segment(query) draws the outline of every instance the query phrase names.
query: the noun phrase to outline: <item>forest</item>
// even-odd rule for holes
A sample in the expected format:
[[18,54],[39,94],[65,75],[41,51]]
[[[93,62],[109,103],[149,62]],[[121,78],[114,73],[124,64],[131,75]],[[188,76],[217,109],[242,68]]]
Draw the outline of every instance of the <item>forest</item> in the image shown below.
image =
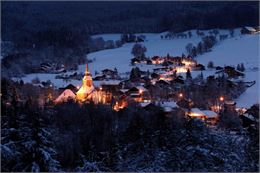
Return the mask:
[[259,2],[180,2],[175,2],[2,2],[2,40],[13,40],[23,36],[25,37],[29,34],[50,29],[57,29],[64,27],[71,29],[83,29],[88,34],[113,33],[121,33],[160,32],[168,30],[175,32],[180,32],[191,29],[233,28],[249,25],[250,26],[258,26],[259,16],[258,17]]
[[[240,118],[233,112],[224,112],[221,116],[216,130],[206,125],[200,120],[186,117],[182,109],[175,109],[169,116],[165,115],[160,107],[152,106],[143,109],[136,107],[128,107],[117,112],[107,105],[83,104],[81,105],[72,101],[56,105],[50,103],[42,105],[39,101],[43,94],[51,92],[32,85],[15,82],[2,78],[1,125],[1,171],[39,171],[43,172],[70,171],[166,171],[174,172],[183,171],[245,171],[252,172],[258,170],[259,145],[259,128],[258,123],[247,128],[243,128]],[[256,105],[247,110],[256,117],[259,115],[259,106]],[[238,133],[231,133],[235,128]]]

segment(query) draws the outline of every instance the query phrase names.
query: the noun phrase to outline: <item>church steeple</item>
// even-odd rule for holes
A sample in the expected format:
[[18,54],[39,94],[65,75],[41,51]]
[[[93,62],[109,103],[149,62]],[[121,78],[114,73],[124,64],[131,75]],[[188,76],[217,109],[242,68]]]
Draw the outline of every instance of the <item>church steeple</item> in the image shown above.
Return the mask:
[[88,66],[88,62],[86,65],[85,75],[90,75],[89,69]]
[[89,71],[88,64],[86,64],[86,67],[85,74],[82,81],[82,85],[80,89],[78,91],[76,95],[77,100],[84,101],[88,98],[91,93],[95,90],[93,84],[92,78],[90,73]]

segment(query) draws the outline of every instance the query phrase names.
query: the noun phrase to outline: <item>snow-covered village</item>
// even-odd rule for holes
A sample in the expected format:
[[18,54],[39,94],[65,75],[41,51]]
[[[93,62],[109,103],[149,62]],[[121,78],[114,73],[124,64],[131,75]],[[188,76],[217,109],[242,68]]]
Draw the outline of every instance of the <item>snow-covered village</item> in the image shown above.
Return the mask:
[[[260,47],[259,2],[206,2],[176,2],[69,2],[1,2],[2,25],[1,46],[1,171],[6,172],[157,172],[259,172],[259,65]],[[229,12],[223,13],[228,8]]]

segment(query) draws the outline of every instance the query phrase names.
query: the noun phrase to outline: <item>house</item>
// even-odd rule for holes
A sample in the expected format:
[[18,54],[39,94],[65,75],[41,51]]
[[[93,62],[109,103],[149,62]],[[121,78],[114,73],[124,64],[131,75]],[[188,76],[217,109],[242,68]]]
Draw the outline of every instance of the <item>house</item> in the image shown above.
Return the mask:
[[101,81],[106,79],[106,75],[99,75],[97,76],[96,76],[92,79],[95,81]]
[[204,112],[206,122],[210,124],[216,124],[217,120],[219,115],[215,112],[210,110],[202,110],[203,114]]
[[236,78],[240,76],[244,76],[244,73],[238,71],[233,67],[229,66],[225,66],[223,70],[217,71],[216,74],[223,73],[227,74],[229,78]]
[[234,112],[236,107],[236,102],[231,100],[228,100],[224,102],[224,110],[225,112],[229,111]]
[[242,121],[243,126],[245,127],[249,127],[249,129],[255,129],[255,131],[257,127],[255,126],[258,126],[259,122],[259,104],[256,104],[254,105],[250,108],[246,110],[244,110],[242,114],[241,113],[240,117]]
[[125,93],[132,98],[137,102],[141,102],[145,100],[150,100],[150,95],[148,90],[146,90],[148,89],[142,86],[135,86],[137,87],[133,87],[127,91]]
[[164,59],[158,56],[155,56],[151,58],[152,64],[162,64],[164,61]]
[[202,71],[205,70],[205,66],[201,64],[196,64],[194,68],[194,70],[198,70]]
[[202,120],[206,122],[205,123],[213,125],[216,124],[217,120],[219,115],[213,111],[209,110],[201,110],[198,108],[193,108],[191,109],[187,111],[186,110],[186,115],[187,115],[192,118],[197,118]]
[[58,89],[63,91],[67,89],[71,90],[74,94],[75,93],[78,91],[78,88],[75,86],[71,84],[67,85],[67,86],[63,88],[60,88]]
[[117,102],[116,100],[113,106],[113,109],[116,111],[118,111],[127,107],[128,106],[127,97],[125,96],[120,96],[122,97],[118,98]]
[[168,82],[164,80],[161,80],[157,81],[155,85],[159,86],[160,87],[168,87],[170,85],[169,82]]
[[102,81],[100,85],[103,91],[109,92],[113,94],[118,90],[120,89],[120,81],[118,80],[109,80],[105,81]]
[[260,26],[258,26],[254,27],[254,28],[258,34],[260,31]]
[[46,71],[48,71],[52,69],[53,68],[51,64],[49,63],[41,63],[40,68],[41,66],[41,70]]
[[182,99],[178,101],[177,104],[178,106],[185,109],[189,109],[192,104],[192,101],[187,99]]
[[180,77],[182,76],[178,76],[177,78],[172,81],[172,83],[177,84],[184,84],[185,83],[183,79]]
[[145,40],[145,36],[143,35],[139,35],[141,36],[137,36],[136,39],[137,42],[144,42]]
[[118,70],[105,69],[103,71],[102,69],[102,74],[108,76],[114,76],[118,74],[117,71]]
[[152,104],[151,100],[145,100],[139,103],[139,105],[143,108],[147,107],[148,105]]
[[241,115],[240,114],[240,119],[241,117],[243,127],[248,127],[257,123],[259,123],[259,120],[254,117],[253,115],[246,113]]
[[70,89],[67,89],[63,91],[54,101],[55,104],[62,103],[62,102],[66,102],[71,99],[71,100],[75,100],[76,96]]
[[126,95],[129,89],[120,89],[118,92],[119,95]]
[[175,101],[158,101],[160,102],[155,102],[156,105],[162,107],[164,112],[167,113],[171,113],[174,108],[178,108],[179,107]]
[[193,67],[197,65],[197,62],[191,58],[180,58],[183,60],[180,62],[186,66],[188,66]]
[[160,77],[160,75],[154,72],[154,73],[151,74],[151,78],[154,79],[159,79]]
[[140,96],[141,91],[138,91],[140,90],[136,87],[133,87],[127,91],[127,94],[130,96]]
[[190,110],[186,112],[186,116],[187,115],[192,118],[198,118],[204,120],[206,119],[206,116],[204,112],[203,112],[198,108],[194,108],[190,109]]
[[243,27],[241,30],[241,34],[253,34],[257,32],[255,28],[246,26],[247,27]]
[[218,70],[223,70],[223,67],[219,66],[216,66],[215,69]]
[[137,58],[132,58],[131,60],[131,64],[137,64],[141,63],[141,60]]

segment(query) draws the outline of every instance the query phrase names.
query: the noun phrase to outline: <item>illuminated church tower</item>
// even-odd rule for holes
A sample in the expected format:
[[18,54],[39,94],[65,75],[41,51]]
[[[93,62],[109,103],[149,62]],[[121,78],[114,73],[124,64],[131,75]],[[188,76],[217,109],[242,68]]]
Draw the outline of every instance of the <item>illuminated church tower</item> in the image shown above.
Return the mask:
[[85,101],[89,99],[91,99],[92,95],[92,94],[95,90],[95,87],[94,89],[92,78],[88,68],[88,63],[86,66],[86,69],[84,77],[82,83],[83,83],[81,87],[76,94],[76,99],[80,101]]

